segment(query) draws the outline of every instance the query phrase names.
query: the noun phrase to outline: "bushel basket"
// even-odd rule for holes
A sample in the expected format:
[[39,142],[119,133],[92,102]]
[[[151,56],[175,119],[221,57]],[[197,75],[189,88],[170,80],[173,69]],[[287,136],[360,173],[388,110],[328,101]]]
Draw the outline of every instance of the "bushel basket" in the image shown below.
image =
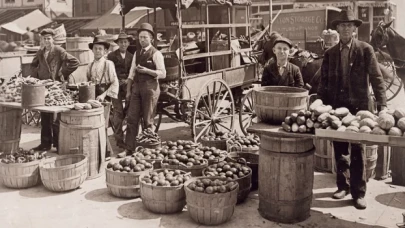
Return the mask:
[[111,169],[106,168],[106,184],[108,189],[111,194],[117,197],[124,198],[135,198],[140,196],[140,182],[139,177],[140,175],[148,173],[151,169],[146,170],[138,172],[118,172]]
[[239,159],[242,158],[246,161],[246,165],[251,169],[251,183],[252,185],[251,190],[257,190],[258,188],[258,177],[259,159],[259,155],[257,154],[252,153],[248,152],[232,152],[228,154],[228,156],[227,161],[234,162],[234,163],[238,162]]
[[57,157],[54,162],[50,162],[45,164],[40,164],[40,174],[43,185],[50,191],[61,192],[76,189],[86,180],[88,173],[88,166],[87,164],[88,160],[86,156],[77,154],[79,155],[65,155]]
[[0,177],[2,181],[5,186],[11,188],[20,189],[32,187],[38,184],[39,176],[39,166],[40,160],[36,160],[31,162],[25,163],[16,163],[10,164],[0,163]]

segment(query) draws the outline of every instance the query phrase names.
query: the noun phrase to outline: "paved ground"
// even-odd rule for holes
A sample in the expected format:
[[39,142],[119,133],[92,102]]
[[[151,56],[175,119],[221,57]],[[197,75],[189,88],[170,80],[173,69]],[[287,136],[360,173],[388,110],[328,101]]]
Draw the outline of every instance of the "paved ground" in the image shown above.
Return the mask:
[[[202,227],[192,221],[186,211],[172,215],[159,215],[148,212],[143,206],[140,199],[128,200],[120,199],[110,195],[106,188],[104,176],[97,179],[87,181],[77,190],[65,193],[51,193],[41,185],[25,190],[18,190],[8,189],[0,184],[0,214],[1,228],[41,228],[56,227],[61,228],[120,227],[153,228],[157,227],[168,228],[191,228]],[[310,218],[304,222],[292,225],[278,224],[264,219],[257,213],[258,203],[258,192],[252,192],[245,203],[237,206],[232,220],[219,227],[230,228],[238,227],[245,228],[249,227],[268,228],[278,227],[289,228],[295,227],[318,228],[340,228],[387,227],[396,227],[396,224],[402,222],[402,214],[405,210],[405,187],[393,186],[390,179],[383,181],[369,180],[367,194],[368,208],[362,211],[356,210],[351,204],[350,196],[343,200],[333,200],[329,197],[335,190],[335,175],[315,172],[314,192]],[[159,132],[163,140],[190,139],[190,129],[185,124],[173,123],[165,119]],[[39,144],[39,128],[24,126],[21,146],[28,149]],[[404,99],[404,93],[402,90],[399,96],[389,103],[392,108],[405,106]]]

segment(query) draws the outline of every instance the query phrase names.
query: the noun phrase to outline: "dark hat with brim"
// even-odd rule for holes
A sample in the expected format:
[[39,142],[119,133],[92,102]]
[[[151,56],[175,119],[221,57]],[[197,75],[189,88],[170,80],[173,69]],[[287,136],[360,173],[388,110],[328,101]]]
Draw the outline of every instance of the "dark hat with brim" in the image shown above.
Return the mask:
[[118,43],[120,39],[126,39],[130,42],[134,41],[133,40],[133,37],[132,36],[122,32],[122,34],[121,32],[118,36],[118,38],[113,42]]
[[273,48],[277,43],[284,43],[288,45],[290,49],[291,47],[292,49],[293,44],[292,46],[292,43],[288,38],[284,37],[280,37],[276,39],[273,44]]
[[331,26],[332,24],[332,28],[336,29],[339,24],[344,23],[348,23],[353,22],[357,28],[358,27],[363,23],[363,21],[356,18],[355,17],[353,11],[349,10],[342,10],[339,15],[337,19],[333,20]]
[[138,34],[143,31],[147,31],[151,33],[153,37],[154,35],[153,26],[151,24],[147,23],[142,23],[139,29],[138,30]]
[[97,36],[95,37],[94,38],[93,43],[89,43],[88,45],[90,50],[92,50],[94,45],[96,44],[103,45],[104,45],[105,49],[109,49],[110,45],[110,43],[106,40],[98,36]]
[[47,29],[43,29],[40,33],[41,36],[49,35],[54,36],[55,34],[54,30],[50,28],[45,28]]

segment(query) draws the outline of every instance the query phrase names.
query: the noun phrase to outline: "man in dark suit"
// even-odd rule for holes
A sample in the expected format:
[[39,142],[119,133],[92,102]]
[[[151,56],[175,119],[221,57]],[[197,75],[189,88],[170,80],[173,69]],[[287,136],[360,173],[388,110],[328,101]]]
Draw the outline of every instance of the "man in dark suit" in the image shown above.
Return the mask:
[[[68,81],[69,75],[77,69],[80,63],[78,59],[68,53],[61,47],[54,45],[53,41],[54,33],[53,29],[45,29],[40,33],[44,47],[37,52],[31,64],[31,76],[43,80],[50,79],[63,82]],[[50,150],[53,144],[54,147],[58,148],[58,138],[59,128],[57,120],[54,123],[54,117],[52,113],[41,113],[41,144],[33,149],[40,151]]]
[[[125,113],[123,105],[123,101],[125,100],[127,88],[127,81],[132,62],[133,56],[128,50],[129,45],[132,40],[132,37],[124,33],[120,33],[117,40],[115,40],[119,47],[116,51],[110,53],[107,58],[113,62],[115,66],[116,73],[118,78],[120,87],[119,88],[118,99],[112,99],[113,109],[114,107],[113,122],[114,128],[116,141],[118,147],[125,148],[123,132],[122,128],[122,124],[125,117]],[[125,101],[125,106],[127,109],[128,101]]]
[[[324,57],[321,69],[321,81],[318,90],[318,94],[325,104],[333,105],[332,108],[347,107],[352,114],[356,114],[358,110],[373,110],[374,105],[370,105],[370,99],[369,84],[371,84],[377,104],[377,109],[382,110],[386,108],[385,84],[373,49],[369,44],[354,39],[352,35],[356,28],[362,24],[361,20],[356,19],[351,11],[342,11],[338,19],[332,22],[332,26],[337,28],[340,35],[340,42],[326,51]],[[349,157],[349,143],[343,142],[333,142],[337,167],[337,184],[338,190],[334,193],[333,198],[338,199],[342,199],[351,192],[354,202],[354,206],[359,209],[366,209],[366,204],[365,198],[366,188],[365,155],[365,149],[364,145],[358,144],[351,144],[351,152]]]

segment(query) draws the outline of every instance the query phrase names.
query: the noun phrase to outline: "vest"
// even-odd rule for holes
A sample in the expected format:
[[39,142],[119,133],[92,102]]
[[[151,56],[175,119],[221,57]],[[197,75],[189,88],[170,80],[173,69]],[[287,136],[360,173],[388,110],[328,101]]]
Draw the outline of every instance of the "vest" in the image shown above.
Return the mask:
[[[114,63],[117,76],[120,79],[127,79],[128,77],[131,66],[131,61],[129,61],[128,65],[126,59],[132,60],[133,55],[127,51],[126,54],[125,58],[123,60],[122,58],[119,50],[116,50],[107,57],[109,57],[108,59],[112,61]],[[125,75],[125,77],[122,76]]]
[[[156,66],[154,62],[153,61],[153,55],[156,53],[157,49],[152,46],[142,55],[140,55],[141,50],[137,50],[136,53],[136,64],[137,66],[140,65],[147,68],[152,70],[156,70]],[[150,80],[156,80],[155,78],[150,75],[137,72],[134,79],[135,82],[144,82]]]

